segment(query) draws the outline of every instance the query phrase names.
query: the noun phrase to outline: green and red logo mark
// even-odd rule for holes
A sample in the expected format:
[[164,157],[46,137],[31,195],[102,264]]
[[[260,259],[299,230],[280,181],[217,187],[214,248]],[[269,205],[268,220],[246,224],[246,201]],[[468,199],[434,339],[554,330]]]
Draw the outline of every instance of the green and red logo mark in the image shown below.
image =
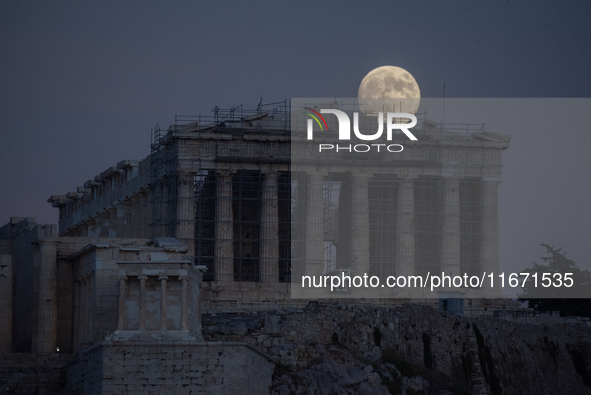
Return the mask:
[[313,109],[305,107],[303,108],[307,110],[308,110],[314,113],[315,114],[309,113],[311,112],[306,112],[306,114],[311,116],[317,123],[320,127],[322,132],[324,130],[322,124],[318,118],[318,117],[321,119],[325,126],[327,131],[328,131],[328,127],[326,122],[323,116],[318,112]]

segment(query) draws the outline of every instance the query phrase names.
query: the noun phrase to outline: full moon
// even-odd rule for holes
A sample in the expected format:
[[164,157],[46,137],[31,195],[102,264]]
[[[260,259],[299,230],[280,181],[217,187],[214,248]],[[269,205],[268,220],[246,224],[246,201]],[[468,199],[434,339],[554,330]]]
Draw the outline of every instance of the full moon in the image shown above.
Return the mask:
[[409,72],[402,68],[393,66],[382,66],[371,71],[364,77],[360,85],[358,93],[358,98],[361,109],[366,113],[389,112],[403,112],[415,114],[417,112],[420,102],[420,89],[415,79]]

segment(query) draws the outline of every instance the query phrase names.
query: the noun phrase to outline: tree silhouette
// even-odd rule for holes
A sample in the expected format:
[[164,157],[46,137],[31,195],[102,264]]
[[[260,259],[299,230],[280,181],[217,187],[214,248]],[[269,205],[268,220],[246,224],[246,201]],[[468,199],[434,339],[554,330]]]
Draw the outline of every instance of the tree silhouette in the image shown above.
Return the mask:
[[[520,301],[528,301],[529,307],[533,307],[537,311],[559,311],[561,316],[580,316],[591,317],[591,273],[587,270],[581,271],[574,260],[569,259],[561,252],[562,248],[557,249],[546,244],[541,244],[546,250],[547,256],[539,258],[547,264],[538,264],[534,262],[532,268],[525,269],[521,272],[530,274],[523,287],[524,292],[518,295]],[[564,273],[571,273],[572,287],[566,287],[571,281],[565,281]],[[550,280],[552,286],[544,287],[541,283],[548,284]],[[560,274],[555,276],[556,272]]]

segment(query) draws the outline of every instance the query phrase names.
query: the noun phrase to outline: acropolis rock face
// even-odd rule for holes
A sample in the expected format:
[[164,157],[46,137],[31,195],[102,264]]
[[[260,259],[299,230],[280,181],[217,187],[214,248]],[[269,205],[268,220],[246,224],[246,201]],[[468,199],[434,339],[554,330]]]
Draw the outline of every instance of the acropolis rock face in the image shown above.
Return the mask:
[[492,317],[465,318],[435,311],[428,307],[410,304],[392,307],[339,303],[312,303],[304,308],[230,315],[204,316],[204,335],[206,339],[218,341],[244,341],[262,349],[278,361],[272,384],[272,394],[308,394],[311,388],[314,394],[348,393],[381,394],[415,394],[421,391],[426,394],[581,394],[590,392],[590,377],[591,328],[586,321],[569,324],[534,322],[525,324]]

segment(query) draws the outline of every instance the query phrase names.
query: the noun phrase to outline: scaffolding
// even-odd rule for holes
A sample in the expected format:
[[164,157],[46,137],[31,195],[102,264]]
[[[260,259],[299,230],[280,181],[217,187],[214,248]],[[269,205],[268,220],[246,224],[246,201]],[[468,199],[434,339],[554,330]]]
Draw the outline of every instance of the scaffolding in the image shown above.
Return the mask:
[[[152,130],[151,158],[152,206],[151,237],[176,237],[189,244],[193,263],[208,267],[204,281],[220,280],[220,276],[230,276],[235,282],[255,282],[270,281],[263,276],[265,248],[276,248],[279,282],[291,282],[293,266],[306,260],[304,248],[305,230],[292,225],[305,223],[308,181],[305,174],[291,171],[289,154],[291,109],[286,101],[259,105],[256,110],[246,110],[242,105],[226,109],[214,108],[209,116],[175,115],[175,122],[166,132],[157,126]],[[376,170],[368,181],[368,192],[369,274],[383,278],[398,274],[401,262],[412,259],[415,274],[433,273],[444,269],[443,236],[445,230],[444,175],[434,175],[432,169],[442,167],[441,148],[436,138],[432,144],[422,147],[412,159],[389,163],[394,167],[412,167],[421,171],[412,178],[412,202],[406,208],[399,200],[405,176],[396,172]],[[352,257],[357,256],[351,234],[359,226],[351,216],[355,188],[350,173],[330,170],[322,182],[324,273],[359,271]],[[483,207],[482,176],[463,177],[459,182],[459,250],[461,271],[471,275],[482,269],[481,254]],[[263,232],[266,192],[277,201],[277,245],[267,245],[269,237]],[[404,218],[402,211],[412,211],[413,257],[403,257],[400,252],[400,228],[396,224]],[[440,124],[430,123],[442,133],[452,132],[466,136],[483,131],[484,125],[446,124],[445,131]],[[178,172],[182,168],[192,168],[192,196],[181,196]],[[189,219],[179,219],[179,202],[190,198],[194,216]],[[359,159],[351,156],[352,167],[363,167],[384,157],[382,153]],[[189,221],[194,230],[193,240],[183,239],[179,232],[179,221]],[[470,162],[471,167],[486,161],[469,152],[466,157],[455,160]],[[190,138],[191,146],[178,134],[186,131],[195,132]],[[276,183],[268,184],[266,173],[276,173]],[[220,184],[230,179],[231,189],[224,191]],[[223,266],[220,259],[223,254],[232,264]],[[426,121],[426,114],[417,114],[422,121]],[[219,245],[226,246],[222,254]]]
[[[484,124],[449,123],[443,124],[427,120],[427,113],[416,114],[419,122],[416,132],[420,140],[429,142],[414,149],[412,155],[389,161],[384,152],[370,152],[364,156],[347,152],[341,154],[331,150],[328,155],[333,155],[321,168],[325,174],[323,183],[324,263],[322,274],[339,274],[343,272],[361,275],[378,276],[382,285],[388,276],[406,274],[425,275],[429,273],[481,274],[483,269],[483,180],[486,176],[485,144],[471,136],[484,132]],[[356,103],[328,102],[321,105],[302,101],[301,107],[335,108],[345,112],[353,120],[352,111],[358,111]],[[364,203],[357,193],[358,188],[366,188],[363,179],[367,172],[371,173],[367,182],[367,219],[356,206]],[[311,153],[303,149],[297,153],[310,156],[297,159],[302,163],[310,162],[312,171],[318,171],[314,163],[318,159]],[[298,249],[293,256],[306,261],[306,244],[293,240]],[[359,130],[375,130],[375,117],[366,125],[361,115],[359,119]],[[444,141],[451,138],[458,139],[460,148],[443,153],[449,143]],[[403,187],[410,189],[412,198],[400,199],[404,195]],[[367,231],[369,242],[354,240]],[[366,143],[353,137],[346,144]],[[302,132],[307,128],[292,124],[292,129]],[[413,269],[405,272],[403,266],[411,263]],[[402,247],[408,240],[412,241],[412,248]],[[361,247],[368,244],[369,258]],[[420,128],[421,121],[428,132]],[[404,221],[409,222],[404,227],[399,225]],[[328,124],[331,130],[339,129]],[[413,236],[405,238],[404,232]],[[305,206],[301,200],[298,205]],[[317,270],[309,266],[309,270]]]
[[150,234],[151,238],[166,237],[174,236],[175,227],[174,226],[176,215],[177,189],[177,178],[178,146],[175,142],[175,138],[167,135],[167,132],[162,130],[157,123],[151,131],[152,136],[151,149],[151,184],[152,188],[151,211]]
[[[152,210],[151,237],[175,237],[188,244],[194,253],[191,257],[195,264],[208,266],[203,280],[211,281],[227,275],[240,282],[254,282],[265,281],[261,273],[262,244],[265,240],[262,233],[263,199],[265,184],[265,172],[277,173],[276,185],[270,187],[268,192],[277,197],[278,270],[279,282],[289,282],[291,278],[290,260],[291,220],[291,175],[289,169],[289,108],[287,101],[264,104],[260,102],[255,110],[248,110],[242,105],[226,109],[214,107],[210,115],[176,115],[174,124],[165,131],[157,127],[152,130],[151,160],[152,192],[151,206]],[[194,229],[194,240],[186,240],[178,233],[179,216],[178,207],[184,199],[191,199],[194,215],[190,220]],[[231,251],[231,265],[222,273],[216,266],[216,244],[219,240],[220,229],[224,226],[229,229],[230,236],[222,240]],[[191,198],[179,195],[180,183],[178,172],[183,168],[193,169],[193,193]],[[231,189],[228,196],[220,196],[219,184],[225,177],[231,177]],[[178,135],[188,131],[196,133],[190,138],[193,144],[189,149]],[[231,211],[220,216],[218,211],[224,208]],[[222,201],[227,198],[230,203],[222,207]],[[194,150],[188,156],[187,150]]]

